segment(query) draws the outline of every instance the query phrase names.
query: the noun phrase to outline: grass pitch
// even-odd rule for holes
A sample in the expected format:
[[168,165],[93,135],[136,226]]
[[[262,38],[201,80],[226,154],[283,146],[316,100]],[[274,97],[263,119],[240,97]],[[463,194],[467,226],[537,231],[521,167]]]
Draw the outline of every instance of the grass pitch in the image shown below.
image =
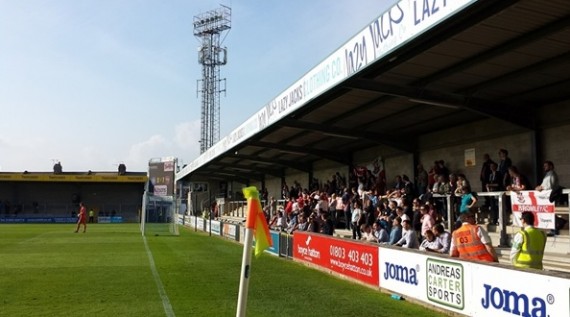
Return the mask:
[[[0,316],[166,316],[161,297],[151,271],[149,259],[137,224],[112,224],[88,225],[88,233],[73,233],[76,225],[0,225]],[[444,316],[438,313],[404,301],[395,301],[385,294],[273,256],[264,255],[252,261],[247,310],[247,316]],[[241,265],[242,245],[180,227],[180,236],[148,236],[147,241],[162,283],[176,316],[235,316]]]

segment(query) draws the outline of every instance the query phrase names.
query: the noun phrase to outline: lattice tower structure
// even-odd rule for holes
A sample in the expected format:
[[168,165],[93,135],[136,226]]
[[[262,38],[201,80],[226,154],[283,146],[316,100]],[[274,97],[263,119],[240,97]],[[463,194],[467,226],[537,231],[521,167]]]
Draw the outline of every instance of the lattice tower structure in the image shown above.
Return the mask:
[[227,64],[227,48],[222,46],[223,41],[231,27],[231,8],[226,6],[221,5],[220,8],[202,13],[194,17],[194,35],[199,39],[200,43],[198,54],[199,63],[202,65],[202,79],[198,80],[197,88],[197,92],[201,98],[201,126],[200,153],[204,153],[209,148],[219,141],[220,135],[220,94],[226,92],[226,82],[225,78],[220,78],[220,66]]

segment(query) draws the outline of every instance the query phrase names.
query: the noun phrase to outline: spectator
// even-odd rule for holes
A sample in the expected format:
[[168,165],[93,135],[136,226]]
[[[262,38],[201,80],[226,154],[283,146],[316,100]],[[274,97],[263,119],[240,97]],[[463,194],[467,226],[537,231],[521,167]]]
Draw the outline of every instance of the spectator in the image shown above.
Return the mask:
[[402,219],[402,222],[407,220],[410,221],[411,221],[410,217],[406,214],[405,215],[403,207],[398,206],[397,208],[396,206],[396,215]]
[[362,237],[360,229],[361,220],[365,218],[361,209],[361,205],[359,201],[355,201],[353,205],[354,207],[352,213],[352,220],[351,218],[352,226],[352,238],[360,240]]
[[301,213],[300,215],[299,213],[297,224],[295,230],[302,231],[307,231],[309,224],[307,220],[307,219],[303,213]]
[[431,230],[427,230],[424,234],[423,236],[424,238],[422,242],[419,247],[419,250],[424,251],[431,251],[440,249],[442,247],[439,245],[439,241],[436,238],[434,234]]
[[506,190],[511,191],[517,191],[526,190],[530,189],[529,183],[527,178],[519,172],[518,168],[515,166],[511,166],[508,168],[508,172],[510,177],[510,183],[507,184],[509,184],[506,188]]
[[471,188],[467,186],[462,188],[463,193],[461,197],[461,201],[460,205],[459,214],[460,217],[457,218],[456,227],[457,228],[461,226],[461,221],[460,219],[461,215],[464,215],[471,212],[472,209],[477,202],[477,198],[471,193]]
[[503,177],[502,184],[506,185],[510,183],[510,179],[509,175],[508,170],[512,165],[512,161],[511,160],[508,156],[508,151],[505,149],[500,149],[498,153],[499,157],[498,171],[500,172]]
[[456,230],[452,233],[452,237],[450,249],[450,257],[458,257],[462,259],[486,261],[491,262],[498,262],[497,256],[492,244],[492,242],[487,232],[479,226],[475,224],[475,217],[473,213],[469,212],[461,215],[461,219],[462,223],[461,227]]
[[[480,173],[481,188],[481,192],[486,190],[489,179],[489,175],[491,174],[491,169],[490,165],[495,163],[495,162],[491,160],[489,154],[485,153],[487,154],[484,154],[483,161]],[[485,207],[488,208],[490,204],[490,202],[489,197],[485,197]]]
[[422,215],[421,220],[421,236],[425,238],[426,231],[430,230],[430,232],[432,227],[435,223],[435,222],[434,218],[430,215],[427,204],[426,205],[420,206],[420,211]]
[[375,222],[373,225],[373,234],[377,243],[385,243],[389,242],[389,237],[388,232],[384,226],[379,222]]
[[321,223],[320,232],[327,235],[331,235],[331,237],[334,233],[334,224],[332,220],[330,219],[330,215],[326,212],[324,212],[320,214],[321,219]]
[[362,235],[361,240],[369,242],[376,242],[376,238],[373,233],[370,225],[366,224],[362,224],[360,227],[362,232]]
[[402,229],[401,222],[402,222],[401,218],[397,217],[393,220],[391,231],[390,229],[390,238],[388,244],[393,245],[397,243],[401,238],[402,236]]
[[[535,188],[537,191],[548,190],[554,190],[560,188],[557,174],[554,170],[554,165],[552,161],[544,161],[543,167],[545,174],[541,184]],[[549,232],[548,236],[554,236],[559,234],[559,230],[563,228],[567,221],[563,218],[557,215],[555,217],[555,228]],[[556,201],[555,195],[551,194],[550,199],[551,203]]]
[[489,174],[491,173],[491,169],[490,165],[494,163],[496,163],[495,162],[491,160],[489,154],[484,154],[481,170],[480,172],[481,190],[485,190],[487,184],[489,179]]
[[418,164],[417,167],[417,174],[416,183],[417,193],[419,196],[423,195],[427,192],[428,186],[428,174],[424,168],[422,164]]
[[403,248],[417,249],[419,248],[419,244],[417,236],[414,230],[412,230],[411,226],[411,222],[408,220],[404,220],[403,222],[402,220],[403,229],[403,233],[401,239],[393,245],[404,247]]
[[344,207],[344,215],[346,227],[347,230],[351,230],[351,195],[348,189],[345,186],[341,200],[342,198],[342,203]]
[[543,268],[543,263],[542,263],[546,241],[546,234],[541,230],[536,229],[533,225],[535,220],[533,212],[524,211],[521,216],[522,229],[514,235],[510,256],[511,261],[515,267],[526,268],[530,268],[542,270]]
[[286,221],[284,217],[283,212],[282,210],[279,210],[272,218],[269,224],[269,227],[275,230],[283,230],[285,227],[286,229]]
[[[494,161],[490,165],[490,173],[488,176],[486,187],[486,191],[490,192],[497,191],[501,191],[503,188],[502,180],[503,182],[503,177],[498,170],[498,166]],[[498,198],[494,197],[490,197],[489,202],[490,219],[490,223],[494,225],[498,224]]]
[[544,177],[541,184],[535,188],[538,191],[547,190],[551,190],[559,186],[558,176],[554,170],[554,165],[552,161],[545,161],[543,165],[543,169],[545,173]]
[[447,231],[445,231],[442,224],[436,224],[432,229],[432,231],[436,237],[440,246],[442,246],[438,249],[436,249],[428,250],[435,252],[444,254],[448,254],[450,249],[451,241],[451,235],[452,234]]

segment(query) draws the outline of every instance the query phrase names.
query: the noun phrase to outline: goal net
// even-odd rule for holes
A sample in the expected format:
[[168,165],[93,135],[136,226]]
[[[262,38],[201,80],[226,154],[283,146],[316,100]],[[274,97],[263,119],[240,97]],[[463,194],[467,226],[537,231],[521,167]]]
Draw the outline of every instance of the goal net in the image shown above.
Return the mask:
[[175,201],[172,196],[156,196],[146,192],[143,196],[143,200],[141,216],[141,230],[143,235],[178,235],[179,233],[176,221],[177,218],[175,205]]

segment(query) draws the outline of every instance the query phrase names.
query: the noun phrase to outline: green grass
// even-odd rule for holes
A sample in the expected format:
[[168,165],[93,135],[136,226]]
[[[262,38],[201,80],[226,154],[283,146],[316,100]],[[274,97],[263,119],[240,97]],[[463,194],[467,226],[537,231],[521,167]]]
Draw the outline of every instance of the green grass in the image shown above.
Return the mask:
[[[152,273],[142,238],[136,224],[115,224],[89,225],[87,234],[73,233],[74,225],[0,225],[0,316],[166,316]],[[246,316],[442,316],[436,312],[404,301],[396,302],[385,294],[270,255],[264,255],[257,259],[253,259]],[[181,228],[179,237],[165,236],[152,236],[146,237],[158,272],[176,316],[235,316],[241,264],[242,248],[239,244]]]

